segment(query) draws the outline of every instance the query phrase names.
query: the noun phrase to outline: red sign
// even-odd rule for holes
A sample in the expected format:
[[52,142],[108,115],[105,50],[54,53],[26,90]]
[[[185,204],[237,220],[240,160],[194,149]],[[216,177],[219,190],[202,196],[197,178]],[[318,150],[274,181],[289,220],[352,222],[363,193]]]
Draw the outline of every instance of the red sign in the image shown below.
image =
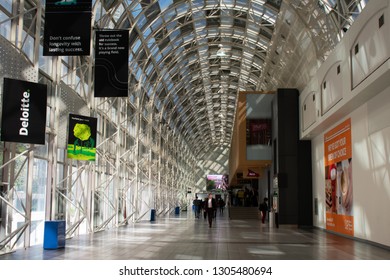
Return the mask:
[[256,173],[256,172],[249,169],[248,170],[247,177],[259,177],[259,173]]

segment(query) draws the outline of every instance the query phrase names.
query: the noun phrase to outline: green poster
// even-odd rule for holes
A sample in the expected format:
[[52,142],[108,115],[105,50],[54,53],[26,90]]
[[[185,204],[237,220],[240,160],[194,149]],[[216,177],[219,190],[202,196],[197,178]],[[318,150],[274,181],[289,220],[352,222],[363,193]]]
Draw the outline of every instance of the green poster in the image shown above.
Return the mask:
[[68,143],[67,148],[67,157],[73,159],[78,160],[95,161],[96,153],[96,141],[97,119],[92,117],[83,116],[70,114],[69,117]]

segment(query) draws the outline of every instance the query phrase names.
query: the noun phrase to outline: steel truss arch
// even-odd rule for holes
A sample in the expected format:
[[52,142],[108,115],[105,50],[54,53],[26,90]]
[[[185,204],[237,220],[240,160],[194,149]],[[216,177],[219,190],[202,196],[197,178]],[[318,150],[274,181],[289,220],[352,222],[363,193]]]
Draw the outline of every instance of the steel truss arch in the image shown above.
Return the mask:
[[[367,1],[359,0],[290,0],[246,1],[238,0],[190,1],[186,0],[168,1],[147,0],[141,1],[118,0],[110,1],[97,0],[93,2],[92,41],[96,29],[125,29],[129,31],[130,54],[128,63],[129,71],[129,98],[103,99],[94,98],[93,56],[44,58],[41,53],[44,16],[44,8],[38,0],[0,1],[0,9],[4,20],[0,21],[1,43],[5,40],[12,56],[18,63],[10,63],[2,56],[1,64],[16,68],[20,60],[28,60],[28,67],[8,69],[23,76],[27,69],[33,69],[34,75],[14,77],[47,84],[49,88],[47,131],[45,149],[31,145],[17,145],[6,143],[0,148],[3,156],[0,165],[3,180],[0,195],[1,216],[0,231],[0,254],[40,241],[32,240],[35,233],[31,223],[42,223],[35,219],[33,199],[45,197],[45,204],[41,214],[45,220],[66,219],[68,237],[107,229],[149,219],[150,210],[155,209],[158,217],[171,214],[176,206],[185,207],[188,203],[187,190],[194,192],[204,191],[203,177],[206,172],[225,172],[233,128],[238,90],[263,90],[286,86],[302,87],[351,25]],[[73,112],[98,118],[98,136],[97,159],[94,164],[67,159],[65,146],[67,114]],[[36,193],[35,176],[39,176],[44,192]]]

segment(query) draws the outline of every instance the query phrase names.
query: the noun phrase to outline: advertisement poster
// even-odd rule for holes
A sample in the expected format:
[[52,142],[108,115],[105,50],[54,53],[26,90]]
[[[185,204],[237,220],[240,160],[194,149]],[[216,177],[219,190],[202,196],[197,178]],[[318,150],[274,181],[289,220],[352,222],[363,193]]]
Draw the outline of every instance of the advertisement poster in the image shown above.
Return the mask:
[[206,180],[207,188],[206,186],[207,191],[220,190],[225,191],[228,187],[228,176],[227,174],[223,175],[219,174],[215,174],[213,175],[207,175]]
[[47,101],[47,86],[43,84],[39,84],[25,81],[4,78],[2,108],[1,137],[1,141],[37,144],[45,144],[46,113]]
[[46,0],[45,13],[44,35],[43,56],[62,56],[67,55],[71,56],[80,55],[90,55],[91,23],[92,15],[91,10],[92,4],[92,0]]
[[333,231],[344,234],[354,236],[353,205],[353,193],[352,170],[352,158],[351,135],[351,119],[347,119],[346,121],[324,134],[325,178],[326,216],[326,228]]
[[247,122],[246,126],[247,130],[247,145],[270,145],[272,136],[272,124],[270,119],[248,119]]
[[111,31],[96,31],[95,54],[95,76],[94,97],[128,97],[128,60],[129,50],[128,46],[129,34],[129,30],[115,30]]
[[83,116],[71,114],[69,116],[68,145],[67,146],[67,157],[76,160],[95,161],[96,153],[96,146],[97,124],[97,119],[92,117]]

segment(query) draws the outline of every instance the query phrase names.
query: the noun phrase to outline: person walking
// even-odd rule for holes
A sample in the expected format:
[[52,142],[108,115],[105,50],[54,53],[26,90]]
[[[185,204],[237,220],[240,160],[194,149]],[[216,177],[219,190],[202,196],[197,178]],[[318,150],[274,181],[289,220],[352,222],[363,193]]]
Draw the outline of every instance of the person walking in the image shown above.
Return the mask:
[[193,202],[195,213],[195,218],[198,218],[199,220],[201,208],[201,200],[198,199],[198,196],[196,196],[194,201]]
[[223,211],[225,206],[225,201],[222,199],[220,199],[219,203],[220,215],[223,215]]
[[209,228],[213,227],[212,226],[212,223],[216,209],[216,200],[213,198],[211,193],[210,192],[207,199],[205,202],[205,207],[207,214],[208,218]]
[[268,205],[267,203],[268,199],[266,196],[261,204],[260,203],[259,210],[261,211],[261,215],[262,222],[264,225],[266,216],[268,209]]

